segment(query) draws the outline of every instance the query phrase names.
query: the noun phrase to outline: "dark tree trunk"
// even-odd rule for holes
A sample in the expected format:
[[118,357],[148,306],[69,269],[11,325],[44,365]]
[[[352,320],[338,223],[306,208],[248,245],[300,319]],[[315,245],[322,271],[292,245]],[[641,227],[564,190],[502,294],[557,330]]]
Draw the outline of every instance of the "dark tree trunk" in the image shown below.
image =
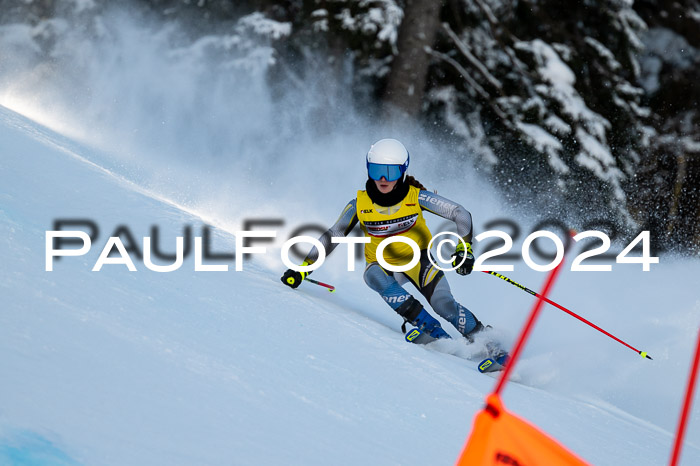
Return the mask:
[[433,0],[407,0],[397,40],[398,53],[394,59],[388,80],[384,98],[385,111],[390,112],[398,109],[410,117],[420,114],[430,61],[430,57],[424,49],[433,45],[440,22],[440,12],[443,2],[437,2]]

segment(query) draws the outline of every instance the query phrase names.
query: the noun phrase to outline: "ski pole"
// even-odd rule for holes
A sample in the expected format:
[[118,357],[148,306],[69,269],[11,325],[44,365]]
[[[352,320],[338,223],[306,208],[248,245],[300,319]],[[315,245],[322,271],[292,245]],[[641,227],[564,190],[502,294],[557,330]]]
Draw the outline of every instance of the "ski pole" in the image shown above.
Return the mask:
[[331,285],[321,282],[308,278],[306,278],[305,281],[327,288],[329,291],[330,292],[335,292],[335,287]]
[[637,349],[606,331],[582,317],[551,300],[524,286],[501,274],[491,271],[483,271],[483,272],[497,277],[548,303],[574,317],[620,343],[636,352],[643,357],[652,360],[652,358],[645,352]]

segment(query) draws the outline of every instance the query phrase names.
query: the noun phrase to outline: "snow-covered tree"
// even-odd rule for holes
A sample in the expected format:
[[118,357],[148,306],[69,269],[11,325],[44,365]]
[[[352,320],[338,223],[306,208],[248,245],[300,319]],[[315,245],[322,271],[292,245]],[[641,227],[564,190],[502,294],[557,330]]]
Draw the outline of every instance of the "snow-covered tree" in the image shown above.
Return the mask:
[[[321,132],[338,131],[348,104],[374,118],[392,118],[386,108],[396,108],[452,148],[453,154],[498,184],[510,201],[548,216],[555,214],[571,226],[583,227],[595,220],[629,232],[639,228],[651,229],[657,245],[679,246],[696,254],[700,245],[700,116],[697,107],[700,95],[700,7],[697,0],[410,0],[216,0],[139,0],[153,13],[184,26],[188,34],[171,36],[177,42],[170,53],[196,65],[199,56],[214,57],[222,70],[233,67],[266,77],[273,95],[289,110],[288,123],[292,135],[301,120]],[[55,59],[54,36],[72,31],[65,19],[83,16],[97,18],[108,4],[91,0],[0,2],[4,38],[30,37],[26,59],[38,60],[42,52]],[[311,99],[317,106],[295,105]],[[101,33],[98,21],[92,23],[96,34]]]
[[657,233],[657,243],[697,255],[700,251],[700,111],[697,106],[700,101],[700,41],[700,3],[690,0],[643,0],[635,2],[634,7],[650,28],[642,37],[645,47],[640,55],[641,71],[641,85],[645,91],[644,98],[652,112],[653,132],[651,138],[651,150],[645,154],[637,172],[636,190],[630,193],[630,202],[634,207],[636,216]]
[[[540,205],[564,215],[572,202],[586,218],[607,217],[624,226],[632,226],[632,220],[627,211],[625,187],[633,177],[641,154],[648,146],[646,119],[650,111],[641,103],[644,91],[636,85],[640,69],[635,53],[643,47],[639,35],[646,26],[626,1],[591,2],[467,0],[460,21],[443,24],[442,39],[431,52],[438,62],[436,85],[431,92],[432,109],[462,138],[471,139],[478,135],[485,147],[478,160],[511,194],[513,199],[540,197]],[[568,220],[580,223],[581,216]]]

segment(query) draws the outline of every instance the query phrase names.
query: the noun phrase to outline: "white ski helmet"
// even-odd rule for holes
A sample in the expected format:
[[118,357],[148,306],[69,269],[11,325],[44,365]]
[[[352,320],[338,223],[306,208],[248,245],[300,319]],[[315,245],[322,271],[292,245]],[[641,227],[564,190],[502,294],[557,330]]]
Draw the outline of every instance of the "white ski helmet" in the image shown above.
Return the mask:
[[408,167],[410,158],[407,150],[401,142],[395,139],[383,139],[376,142],[371,146],[366,158],[367,162],[368,176],[374,180],[379,180],[383,177],[388,181],[395,181],[403,177]]

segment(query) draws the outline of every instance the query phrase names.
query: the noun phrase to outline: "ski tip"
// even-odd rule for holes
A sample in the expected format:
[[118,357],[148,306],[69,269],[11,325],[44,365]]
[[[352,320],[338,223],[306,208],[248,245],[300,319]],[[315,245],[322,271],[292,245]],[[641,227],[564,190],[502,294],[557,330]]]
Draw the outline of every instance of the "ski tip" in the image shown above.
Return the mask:
[[423,332],[417,328],[412,328],[405,336],[405,340],[410,343],[413,343]]
[[491,358],[487,358],[479,363],[478,368],[479,372],[486,373],[500,371],[504,369],[504,367],[493,359]]
[[488,358],[479,363],[478,368],[479,372],[483,373],[487,371],[489,367],[491,367],[494,363],[493,359]]

